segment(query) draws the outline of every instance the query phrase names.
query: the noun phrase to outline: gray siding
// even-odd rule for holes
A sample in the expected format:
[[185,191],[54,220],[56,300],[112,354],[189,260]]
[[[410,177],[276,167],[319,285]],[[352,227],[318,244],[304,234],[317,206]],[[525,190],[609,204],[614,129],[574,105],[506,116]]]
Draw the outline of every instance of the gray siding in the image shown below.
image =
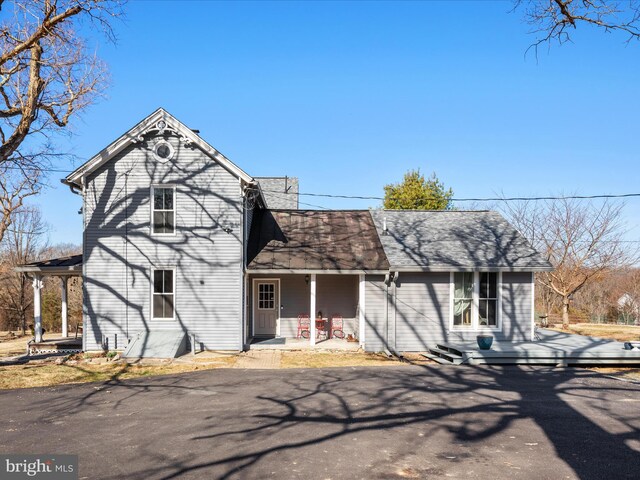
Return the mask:
[[532,340],[532,320],[533,316],[532,307],[532,299],[533,293],[532,276],[530,272],[510,272],[502,274],[502,307],[503,339],[510,341],[527,341]]
[[[328,318],[335,313],[341,314],[344,319],[344,334],[356,334],[357,330],[358,302],[358,275],[324,275],[318,274],[316,289],[316,311],[322,311],[323,317]],[[310,286],[305,283],[304,275],[288,274],[284,275],[251,275],[250,287],[253,292],[253,279],[260,278],[275,278],[280,280],[280,336],[291,338],[297,336],[297,323],[299,314],[309,314],[310,300]],[[253,307],[253,293],[248,297],[250,301],[250,312]]]
[[[367,276],[366,289],[366,320],[365,349],[369,351],[379,351],[385,348],[398,351],[423,351],[439,342],[453,341],[474,342],[478,332],[474,331],[463,332],[450,330],[450,273],[401,273],[396,284],[389,287],[388,324],[386,319],[385,306],[385,286],[382,277]],[[501,299],[501,330],[493,332],[496,341],[523,341],[531,339],[531,305],[532,297],[531,272],[508,273],[502,273]]]
[[423,351],[427,349],[427,345],[443,340],[449,325],[449,273],[440,273],[412,274],[402,273],[397,280],[395,292],[395,308],[391,316],[396,333],[395,351]]
[[385,291],[384,276],[376,275],[367,275],[365,278],[365,349],[369,351],[381,351],[389,346],[386,343],[387,335],[385,331]]
[[[112,346],[114,333],[120,338],[144,330],[181,329],[196,335],[197,342],[207,349],[241,349],[242,207],[238,179],[196,148],[185,147],[173,137],[169,137],[176,154],[170,162],[158,162],[152,154],[154,139],[128,147],[87,179],[84,207],[85,217],[84,249],[85,297],[84,307],[85,349],[98,349],[105,336]],[[150,186],[160,184],[176,185],[177,235],[159,237],[150,235]],[[176,267],[175,320],[152,320],[150,306],[151,293],[150,272],[153,268]],[[231,233],[225,233],[222,228],[232,228]]]

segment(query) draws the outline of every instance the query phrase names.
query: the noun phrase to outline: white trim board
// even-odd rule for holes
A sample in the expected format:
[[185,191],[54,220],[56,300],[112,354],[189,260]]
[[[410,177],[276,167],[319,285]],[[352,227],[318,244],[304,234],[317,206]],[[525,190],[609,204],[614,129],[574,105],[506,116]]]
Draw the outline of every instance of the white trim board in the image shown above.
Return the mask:
[[[483,333],[500,332],[503,330],[502,317],[502,301],[503,293],[502,288],[503,284],[502,279],[502,272],[479,271],[471,272],[455,272],[451,271],[449,278],[449,314],[448,331],[460,333],[463,332]],[[454,273],[473,273],[472,313],[472,323],[470,327],[453,326],[454,316],[454,298],[455,286]],[[480,273],[497,273],[496,286],[497,303],[496,308],[496,321],[497,325],[494,327],[479,325],[479,294],[480,284],[479,279]]]
[[81,188],[84,184],[85,177],[109,161],[130,144],[140,142],[143,135],[152,130],[158,122],[163,121],[168,125],[168,129],[175,132],[187,142],[196,146],[227,170],[247,183],[254,184],[254,179],[189,128],[162,108],[158,109],[137,124],[65,178],[63,183]]

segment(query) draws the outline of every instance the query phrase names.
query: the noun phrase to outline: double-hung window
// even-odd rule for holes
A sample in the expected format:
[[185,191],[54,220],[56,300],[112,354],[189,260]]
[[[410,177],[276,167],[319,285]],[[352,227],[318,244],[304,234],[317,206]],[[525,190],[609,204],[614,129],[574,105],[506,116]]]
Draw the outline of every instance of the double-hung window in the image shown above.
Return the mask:
[[171,186],[154,186],[151,191],[152,195],[152,212],[151,217],[152,229],[152,233],[158,235],[170,235],[175,233],[176,218],[175,205],[175,187]]
[[474,274],[471,272],[456,272],[454,275],[454,303],[453,308],[454,312],[453,321],[454,326],[459,327],[472,327],[472,304],[473,306]]
[[468,330],[495,329],[499,328],[499,297],[498,297],[500,277],[499,273],[493,272],[453,272],[452,276],[451,289],[451,325],[454,330]]
[[152,271],[152,317],[155,319],[174,319],[175,287],[174,276],[175,270],[171,269],[156,269]]
[[497,295],[498,275],[496,272],[481,272],[478,274],[479,278],[478,313],[480,327],[492,327],[494,328],[498,326],[497,311],[498,313],[498,299]]

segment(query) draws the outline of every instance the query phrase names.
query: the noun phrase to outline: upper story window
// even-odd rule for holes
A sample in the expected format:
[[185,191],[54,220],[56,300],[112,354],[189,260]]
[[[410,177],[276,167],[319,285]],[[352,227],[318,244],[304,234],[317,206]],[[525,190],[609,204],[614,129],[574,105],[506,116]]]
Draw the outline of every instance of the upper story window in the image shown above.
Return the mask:
[[152,230],[152,234],[165,235],[175,234],[175,187],[171,186],[156,186],[152,188],[152,212],[151,216]]
[[456,330],[467,330],[496,329],[500,327],[499,322],[499,310],[500,306],[498,294],[499,290],[500,274],[495,272],[452,272],[451,292],[452,328]]

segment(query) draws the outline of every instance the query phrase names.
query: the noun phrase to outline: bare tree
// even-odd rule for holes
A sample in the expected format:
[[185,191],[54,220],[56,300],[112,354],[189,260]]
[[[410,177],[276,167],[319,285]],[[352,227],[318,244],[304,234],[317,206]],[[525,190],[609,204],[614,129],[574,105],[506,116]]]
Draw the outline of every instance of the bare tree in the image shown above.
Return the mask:
[[565,198],[554,201],[537,202],[533,201],[514,204],[505,203],[504,211],[512,222],[537,250],[544,254],[554,267],[554,271],[541,273],[536,276],[538,283],[559,297],[562,303],[563,327],[568,328],[570,303],[572,296],[590,282],[601,277],[606,270],[620,267],[632,261],[633,252],[629,251],[623,239],[625,233],[621,216],[622,204],[615,205],[605,201],[599,205]]
[[[0,27],[0,165],[4,167],[3,175],[13,170],[12,180],[6,196],[9,200],[2,203],[2,223],[5,229],[10,225],[13,212],[21,205],[24,197],[38,192],[42,178],[42,172],[60,154],[55,151],[52,139],[55,134],[67,131],[70,119],[91,104],[104,90],[106,83],[106,69],[104,63],[88,48],[81,32],[87,20],[98,26],[113,40],[110,21],[121,14],[119,0],[15,0],[0,2],[3,15]],[[1,241],[4,230],[0,230]]]
[[35,261],[41,256],[46,247],[46,235],[48,228],[42,218],[40,210],[34,207],[24,207],[14,212],[13,226],[7,230],[5,237],[0,244],[0,302],[0,306],[4,311],[12,326],[21,328],[24,336],[26,329],[26,320],[28,312],[32,305],[32,295],[29,282],[25,275],[12,271],[15,266]]
[[525,21],[532,26],[532,33],[538,34],[538,38],[531,47],[537,48],[541,44],[556,41],[561,44],[571,40],[571,32],[580,25],[597,27],[607,32],[612,32],[616,31],[624,33],[629,41],[633,39],[640,40],[640,2],[636,0],[619,1],[615,0],[515,0],[514,10],[523,10]]

